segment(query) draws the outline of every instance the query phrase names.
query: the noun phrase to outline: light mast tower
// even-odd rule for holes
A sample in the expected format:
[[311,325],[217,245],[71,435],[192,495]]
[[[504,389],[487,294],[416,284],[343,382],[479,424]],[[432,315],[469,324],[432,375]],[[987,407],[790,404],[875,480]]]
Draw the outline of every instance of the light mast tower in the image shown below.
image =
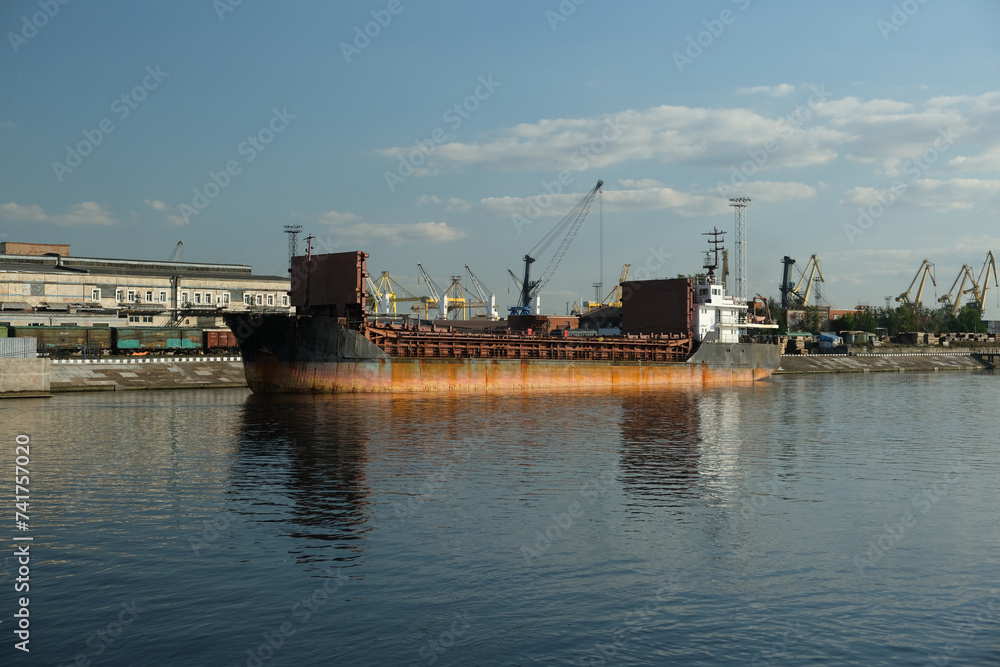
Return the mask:
[[743,299],[747,299],[748,286],[747,281],[746,227],[746,209],[751,203],[751,199],[748,197],[730,198],[729,205],[735,207],[736,255],[736,277],[735,296]]

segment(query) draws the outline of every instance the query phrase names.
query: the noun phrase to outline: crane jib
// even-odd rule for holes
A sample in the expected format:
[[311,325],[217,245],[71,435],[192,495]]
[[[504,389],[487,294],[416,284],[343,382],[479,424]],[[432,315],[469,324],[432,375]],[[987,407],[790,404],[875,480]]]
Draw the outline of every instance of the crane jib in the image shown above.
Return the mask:
[[[529,307],[531,301],[551,278],[587,215],[594,199],[604,182],[600,179],[594,188],[584,196],[562,220],[524,257],[525,267],[518,310]],[[530,265],[552,245],[560,237],[562,240],[540,277],[535,281],[529,281]]]

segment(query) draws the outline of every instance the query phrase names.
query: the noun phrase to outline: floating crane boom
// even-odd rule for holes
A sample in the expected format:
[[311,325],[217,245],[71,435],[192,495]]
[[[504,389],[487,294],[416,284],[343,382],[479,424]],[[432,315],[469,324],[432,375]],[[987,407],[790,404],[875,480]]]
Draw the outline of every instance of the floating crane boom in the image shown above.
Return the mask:
[[[599,180],[594,188],[579,201],[574,207],[524,258],[524,277],[521,281],[521,296],[518,304],[511,312],[515,314],[527,314],[531,302],[538,293],[550,280],[589,211],[595,197],[603,185],[603,181]],[[530,265],[554,243],[562,235],[562,240],[539,279],[535,281],[530,281]]]
[[919,278],[920,282],[918,289],[916,299],[913,303],[918,308],[921,304],[921,300],[926,278],[930,277],[933,285],[936,287],[936,283],[933,271],[933,265],[928,259],[924,259],[907,290],[894,299],[898,302],[908,302],[909,295]]

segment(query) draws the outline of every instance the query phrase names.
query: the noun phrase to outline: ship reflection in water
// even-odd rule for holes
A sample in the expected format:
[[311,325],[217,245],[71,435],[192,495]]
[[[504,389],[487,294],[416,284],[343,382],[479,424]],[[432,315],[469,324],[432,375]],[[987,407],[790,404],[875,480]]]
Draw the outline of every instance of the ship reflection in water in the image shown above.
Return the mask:
[[362,536],[370,530],[369,488],[366,478],[369,439],[370,401],[307,395],[260,397],[249,395],[243,405],[238,455],[233,462],[231,492],[236,500],[252,504],[256,522],[280,522],[282,532],[293,540],[291,551],[300,563],[320,560],[353,561],[363,550]]
[[[784,377],[738,388],[670,391],[555,391],[475,395],[248,396],[244,391],[103,392],[0,405],[0,415],[31,436],[32,514],[31,628],[46,640],[27,659],[3,664],[120,664],[227,665],[635,664],[923,664],[958,645],[963,665],[996,664],[996,643],[987,629],[967,633],[964,621],[996,606],[996,480],[1000,474],[993,438],[1000,425],[996,411],[955,411],[954,406],[1000,402],[1000,384],[994,374]],[[88,637],[108,626],[135,599],[140,616],[98,656]],[[12,446],[0,458],[9,471],[14,468]]]

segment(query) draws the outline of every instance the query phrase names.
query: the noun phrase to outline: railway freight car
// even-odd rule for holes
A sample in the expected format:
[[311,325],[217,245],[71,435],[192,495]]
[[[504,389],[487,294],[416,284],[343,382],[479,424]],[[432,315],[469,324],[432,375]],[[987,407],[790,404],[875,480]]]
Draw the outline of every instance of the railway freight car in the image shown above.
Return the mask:
[[47,353],[54,356],[67,356],[73,354],[80,354],[88,356],[100,356],[113,349],[112,328],[60,326],[19,326],[8,328],[8,336],[20,338],[36,338],[39,353]]
[[203,331],[203,348],[206,354],[211,353],[234,353],[238,351],[238,344],[235,334],[231,331],[227,329],[207,329]]
[[128,353],[134,351],[148,351],[165,352],[194,351],[201,350],[203,346],[203,339],[202,330],[197,328],[149,327],[121,327],[113,329],[114,349],[120,353]]

